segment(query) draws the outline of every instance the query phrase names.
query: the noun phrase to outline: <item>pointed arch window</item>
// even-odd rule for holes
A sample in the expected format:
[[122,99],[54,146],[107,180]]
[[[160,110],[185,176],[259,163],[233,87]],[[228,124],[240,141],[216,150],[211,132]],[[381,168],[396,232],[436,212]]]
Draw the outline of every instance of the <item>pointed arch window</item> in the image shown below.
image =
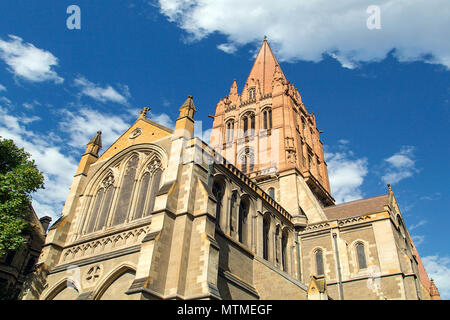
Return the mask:
[[363,243],[359,243],[356,245],[356,249],[358,262],[359,269],[365,269],[367,268],[365,252],[364,245]]
[[88,226],[86,232],[89,233],[93,232],[95,227],[96,221],[99,215],[100,207],[101,206],[104,194],[104,188],[100,188],[97,193],[95,199],[94,205],[92,210],[91,215]]
[[234,120],[228,120],[226,124],[226,130],[225,135],[227,144],[228,143],[233,141],[234,129]]
[[215,180],[213,184],[212,191],[217,201],[216,206],[216,225],[220,226],[220,222],[221,214],[223,206],[223,198],[225,189],[224,187],[223,182]]
[[255,126],[255,114],[252,112],[247,112],[242,118],[242,122],[243,126],[244,136],[249,136],[254,134]]
[[235,205],[237,201],[237,191],[233,189],[230,203],[229,214],[229,221],[228,221],[230,229],[230,233],[234,231],[233,218],[235,214]]
[[263,128],[267,130],[272,128],[272,110],[271,108],[267,108],[265,109],[264,109],[262,113],[263,113]]
[[146,173],[142,176],[140,186],[138,200],[136,209],[135,218],[136,219],[150,215],[154,208],[155,200],[160,184],[162,172],[159,159],[154,159],[150,164]]
[[256,89],[254,88],[250,88],[249,91],[249,100],[257,99],[256,98]]
[[263,258],[266,260],[270,259],[269,258],[269,239],[270,221],[270,217],[266,215],[263,220]]
[[323,254],[323,253],[321,249],[320,249],[315,252],[316,271],[316,274],[319,276],[324,274]]
[[241,154],[239,158],[242,165],[242,167],[241,169],[243,173],[248,173],[254,171],[254,156],[253,151],[249,148],[245,148]]
[[124,175],[121,186],[116,209],[113,218],[112,225],[117,225],[121,224],[125,222],[128,216],[136,180],[135,179],[138,162],[139,159],[137,155],[134,155],[128,162],[125,170]]
[[93,206],[90,210],[90,218],[87,226],[86,233],[90,233],[102,229],[106,224],[107,219],[114,193],[115,190],[114,185],[114,177],[112,173],[109,173],[106,178],[102,181],[101,185],[95,197]]
[[281,251],[282,267],[284,271],[287,271],[287,246],[288,236],[287,231],[283,231],[282,233],[281,244]]
[[238,241],[244,244],[248,244],[248,238],[247,240],[248,234],[248,227],[247,223],[249,210],[249,200],[246,198],[242,198],[240,204],[239,208],[238,225]]
[[106,225],[108,216],[111,206],[113,198],[114,193],[114,189],[113,185],[111,185],[106,188],[104,199],[97,224],[95,230],[96,231],[101,229]]
[[272,187],[268,189],[268,193],[271,198],[275,200],[275,189]]

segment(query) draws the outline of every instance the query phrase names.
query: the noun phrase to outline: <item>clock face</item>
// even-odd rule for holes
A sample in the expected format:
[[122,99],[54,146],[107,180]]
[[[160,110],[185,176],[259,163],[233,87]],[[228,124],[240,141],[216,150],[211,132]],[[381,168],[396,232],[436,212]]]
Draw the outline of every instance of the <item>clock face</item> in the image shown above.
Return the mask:
[[142,130],[141,128],[135,128],[137,129],[133,130],[129,136],[129,139],[133,139],[139,136],[140,134],[141,136]]

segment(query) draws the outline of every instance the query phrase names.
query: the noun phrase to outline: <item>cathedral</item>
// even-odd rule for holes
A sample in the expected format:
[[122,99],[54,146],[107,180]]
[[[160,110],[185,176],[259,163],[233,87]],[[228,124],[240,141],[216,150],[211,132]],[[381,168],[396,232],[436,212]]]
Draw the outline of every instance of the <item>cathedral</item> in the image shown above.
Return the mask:
[[28,279],[21,294],[21,299],[62,300],[72,299],[87,300],[115,299],[142,300],[165,299],[208,299],[379,300],[440,300],[438,289],[428,277],[417,250],[406,228],[392,189],[388,184],[385,194],[337,205],[332,196],[323,148],[314,113],[309,113],[294,85],[288,81],[268,43],[264,40],[245,84],[240,91],[235,80],[227,96],[217,103],[209,144],[193,136],[196,109],[192,95],[182,104],[173,130],[154,122],[147,116],[148,108],[143,109],[134,124],[101,154],[102,142],[100,130],[87,145],[86,152],[82,155],[60,218],[49,230],[35,271]]

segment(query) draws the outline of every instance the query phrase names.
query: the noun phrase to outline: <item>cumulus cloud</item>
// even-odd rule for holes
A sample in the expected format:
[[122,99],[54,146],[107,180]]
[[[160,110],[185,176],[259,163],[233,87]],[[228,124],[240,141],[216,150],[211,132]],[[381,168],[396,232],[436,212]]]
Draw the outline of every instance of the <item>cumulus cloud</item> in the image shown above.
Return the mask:
[[39,119],[35,118],[26,118],[11,114],[6,108],[0,106],[0,136],[7,139],[12,139],[19,147],[23,147],[25,151],[29,152],[40,170],[44,173],[45,183],[45,189],[39,191],[33,195],[33,206],[37,214],[41,217],[47,215],[55,222],[61,211],[72,181],[72,177],[75,172],[77,165],[77,161],[73,158],[65,154],[54,142],[51,134],[41,134],[31,131],[26,128],[26,124]]
[[383,182],[393,184],[397,183],[406,178],[412,177],[415,173],[419,172],[415,165],[415,157],[414,152],[415,148],[412,146],[403,146],[400,151],[396,153],[388,158],[384,159],[385,170],[385,174],[381,178]]
[[124,121],[123,117],[104,113],[88,107],[80,107],[74,112],[67,110],[62,111],[67,120],[59,124],[60,128],[69,135],[67,141],[68,145],[77,148],[85,148],[86,144],[93,138],[98,130],[102,131],[102,138],[103,150],[105,150],[122,134],[129,128],[130,124]]
[[109,101],[121,104],[128,104],[127,100],[130,96],[129,88],[125,85],[119,85],[121,93],[120,93],[110,85],[103,87],[92,82],[82,76],[77,76],[74,81],[74,85],[80,88],[82,95],[88,96],[96,100],[104,103]]
[[[219,49],[225,51],[251,43],[259,43],[266,34],[277,52],[279,60],[286,61],[304,60],[318,62],[327,54],[338,60],[344,68],[354,68],[361,62],[379,61],[386,57],[387,53],[395,49],[394,54],[400,61],[421,61],[442,64],[450,69],[450,42],[441,40],[450,38],[450,8],[447,0],[380,0],[375,3],[371,0],[314,1],[300,0],[275,1],[269,0],[251,0],[247,1],[233,0],[159,0],[160,12],[188,33],[190,40],[200,40],[214,33],[219,33],[227,36],[227,43],[219,45]],[[368,7],[375,4],[380,8],[380,29],[369,29],[367,23],[373,13],[367,11]]]
[[6,41],[0,38],[0,58],[9,66],[8,70],[16,76],[29,81],[34,82],[52,81],[56,83],[61,83],[65,80],[57,74],[53,69],[53,67],[58,66],[58,60],[51,52],[37,48],[32,43],[24,43],[22,38],[13,35],[9,35],[9,40]]
[[0,91],[7,91],[6,87],[1,84],[0,85]]
[[431,256],[427,256],[421,259],[430,278],[433,278],[442,298],[447,300],[450,299],[450,257],[446,256],[435,255]]
[[363,194],[361,188],[364,178],[368,172],[368,162],[367,158],[355,158],[352,152],[347,150],[341,144],[338,148],[342,150],[334,153],[329,152],[325,152],[325,158],[328,166],[328,170],[332,194],[336,201],[336,203],[341,203],[356,200],[362,198]]
[[166,114],[164,113],[160,114],[156,114],[150,113],[150,114],[149,118],[153,121],[166,127],[170,129],[173,129],[175,125],[174,121]]
[[[95,135],[98,130],[102,131],[102,138],[103,152],[131,126],[139,114],[137,109],[133,108],[124,112],[126,116],[105,113],[86,106],[76,106],[76,113],[66,109],[61,112],[65,117],[66,121],[60,122],[59,126],[62,131],[68,134],[66,142],[69,146],[80,149],[84,149],[86,145]],[[157,114],[152,113],[148,115],[151,120],[169,128],[174,128],[174,121],[165,113]]]

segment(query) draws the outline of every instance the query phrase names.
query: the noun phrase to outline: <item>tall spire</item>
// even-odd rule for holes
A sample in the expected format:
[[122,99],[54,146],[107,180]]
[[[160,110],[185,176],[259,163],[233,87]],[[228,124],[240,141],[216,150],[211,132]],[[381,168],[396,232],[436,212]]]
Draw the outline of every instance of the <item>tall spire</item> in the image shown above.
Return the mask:
[[284,79],[285,77],[274,54],[273,53],[266,39],[264,40],[261,47],[255,59],[253,66],[247,79],[246,84],[250,85],[252,79],[254,79],[254,83],[257,83],[258,79],[261,86],[262,93],[266,94],[272,91],[272,82],[275,71],[278,65],[278,71]]

